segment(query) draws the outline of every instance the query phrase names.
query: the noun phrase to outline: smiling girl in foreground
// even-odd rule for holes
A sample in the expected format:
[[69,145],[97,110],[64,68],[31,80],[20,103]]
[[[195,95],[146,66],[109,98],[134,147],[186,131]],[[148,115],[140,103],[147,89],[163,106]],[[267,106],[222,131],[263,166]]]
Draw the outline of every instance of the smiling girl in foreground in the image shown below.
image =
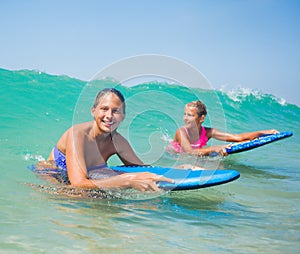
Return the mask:
[[226,145],[214,146],[206,147],[207,142],[210,138],[214,138],[218,140],[230,142],[238,142],[250,140],[254,139],[262,135],[278,133],[278,131],[274,130],[262,130],[254,132],[250,132],[239,134],[234,134],[222,132],[214,128],[210,128],[202,126],[202,122],[203,123],[207,114],[206,106],[200,101],[195,101],[185,104],[183,122],[184,120],[184,126],[179,128],[176,132],[173,142],[171,142],[170,146],[172,151],[179,153],[183,152],[194,155],[205,156],[211,153],[215,152],[223,156],[227,155],[226,150]]
[[170,179],[150,173],[131,173],[117,174],[108,168],[106,162],[112,155],[117,154],[121,160],[126,165],[145,165],[136,155],[127,140],[117,132],[117,128],[125,117],[125,103],[123,95],[117,90],[113,88],[108,88],[99,92],[91,109],[91,113],[94,119],[93,121],[83,123],[73,126],[63,134],[50,154],[48,160],[54,160],[57,167],[67,171],[69,180],[72,186],[97,188],[126,188],[131,187],[143,191],[159,191],[156,182],[161,181],[173,182]]

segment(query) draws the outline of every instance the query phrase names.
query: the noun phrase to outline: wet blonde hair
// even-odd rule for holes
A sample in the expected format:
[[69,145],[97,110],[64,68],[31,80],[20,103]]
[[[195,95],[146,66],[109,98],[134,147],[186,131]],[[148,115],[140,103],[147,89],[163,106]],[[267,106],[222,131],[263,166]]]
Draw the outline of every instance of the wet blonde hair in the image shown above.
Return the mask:
[[206,116],[207,114],[207,112],[205,104],[199,100],[195,100],[197,101],[193,101],[187,104],[186,105],[186,106],[193,107],[197,109],[197,113],[200,118],[201,116],[204,115]]

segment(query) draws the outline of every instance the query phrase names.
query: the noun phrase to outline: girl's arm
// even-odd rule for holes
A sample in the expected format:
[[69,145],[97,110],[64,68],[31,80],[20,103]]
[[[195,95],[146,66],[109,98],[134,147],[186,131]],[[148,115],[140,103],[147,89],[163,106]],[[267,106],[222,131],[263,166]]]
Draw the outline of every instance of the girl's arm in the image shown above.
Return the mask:
[[[87,178],[87,170],[85,161],[84,156],[84,135],[77,131],[72,128],[69,134],[67,139],[66,156],[66,160],[68,171],[68,175],[70,182],[72,186],[91,188],[134,188],[141,191],[158,191],[159,189],[156,184],[156,182],[163,181],[169,182],[173,182],[171,179],[147,172],[143,173],[126,173],[121,175],[110,177],[105,179],[93,180]],[[129,157],[125,156],[128,161],[133,164],[143,164],[136,156],[132,156],[133,151],[129,151]],[[121,148],[128,148],[127,145],[122,145]]]
[[[222,132],[214,128],[207,128],[207,135],[208,139],[213,138],[224,141],[229,142],[240,142],[245,141],[252,140],[262,135],[273,134],[278,133],[278,131],[276,130],[262,130],[253,132],[249,132],[238,134],[234,134]],[[223,156],[227,156],[226,149],[226,145],[220,145],[218,146],[214,146],[206,147],[198,149],[192,153],[199,155],[208,155],[213,152],[215,152]]]
[[201,148],[196,149],[192,148],[192,147],[188,138],[186,131],[185,131],[181,128],[179,128],[176,132],[174,139],[176,141],[181,145],[183,151],[186,153],[193,155],[200,156],[204,156],[208,155],[213,152],[215,152],[221,155],[226,155],[225,146],[212,146]]
[[192,153],[194,149],[193,149],[191,145],[188,137],[186,131],[182,128],[178,128],[176,132],[174,137],[174,141],[177,141],[180,145],[183,151],[187,153]]
[[234,134],[223,132],[220,131],[214,128],[213,127],[210,131],[210,137],[220,140],[228,142],[238,142],[252,140],[262,135],[273,134],[278,133],[278,131],[273,129],[274,130],[261,130],[253,132],[247,132],[239,134]]
[[135,153],[128,141],[121,135],[119,133],[115,133],[113,137],[114,146],[115,146],[117,153],[117,154],[121,160],[125,165],[145,165],[138,157]]

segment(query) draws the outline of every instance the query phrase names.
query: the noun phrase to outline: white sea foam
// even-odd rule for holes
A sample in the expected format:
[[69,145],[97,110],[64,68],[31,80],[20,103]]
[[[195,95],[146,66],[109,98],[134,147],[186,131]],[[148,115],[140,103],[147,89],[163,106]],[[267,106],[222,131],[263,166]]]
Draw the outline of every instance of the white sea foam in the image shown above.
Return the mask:
[[258,91],[260,90],[255,90],[247,88],[245,88],[239,87],[241,88],[234,89],[227,92],[227,94],[232,100],[237,102],[241,102],[247,98],[248,97],[252,95],[253,96],[258,100],[262,98],[263,96],[262,92]]
[[242,102],[244,101],[251,96],[258,100],[269,99],[273,100],[279,103],[280,105],[285,106],[287,104],[285,99],[283,98],[279,98],[271,94],[266,94],[259,90],[255,89],[246,88],[240,87],[227,91],[223,88],[220,89],[220,91],[226,94],[227,94],[228,97],[235,102]]
[[34,154],[32,154],[28,153],[24,155],[24,159],[27,161],[31,160],[40,161],[45,161],[45,159],[42,155]]

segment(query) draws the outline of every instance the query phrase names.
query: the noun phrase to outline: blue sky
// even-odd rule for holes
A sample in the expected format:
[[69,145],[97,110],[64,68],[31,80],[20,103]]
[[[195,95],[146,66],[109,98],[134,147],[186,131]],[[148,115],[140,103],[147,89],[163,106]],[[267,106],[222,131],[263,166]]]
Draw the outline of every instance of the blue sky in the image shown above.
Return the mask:
[[284,99],[291,103],[300,105],[300,1],[283,0],[221,1],[181,0],[122,1],[82,0],[1,0],[0,5],[0,24],[1,28],[0,67],[11,70],[24,69],[34,69],[53,74],[63,74],[84,80],[88,80],[101,69],[124,58],[145,54],[159,54],[176,58],[190,64],[204,74],[215,88],[231,89],[238,87],[257,89]]

